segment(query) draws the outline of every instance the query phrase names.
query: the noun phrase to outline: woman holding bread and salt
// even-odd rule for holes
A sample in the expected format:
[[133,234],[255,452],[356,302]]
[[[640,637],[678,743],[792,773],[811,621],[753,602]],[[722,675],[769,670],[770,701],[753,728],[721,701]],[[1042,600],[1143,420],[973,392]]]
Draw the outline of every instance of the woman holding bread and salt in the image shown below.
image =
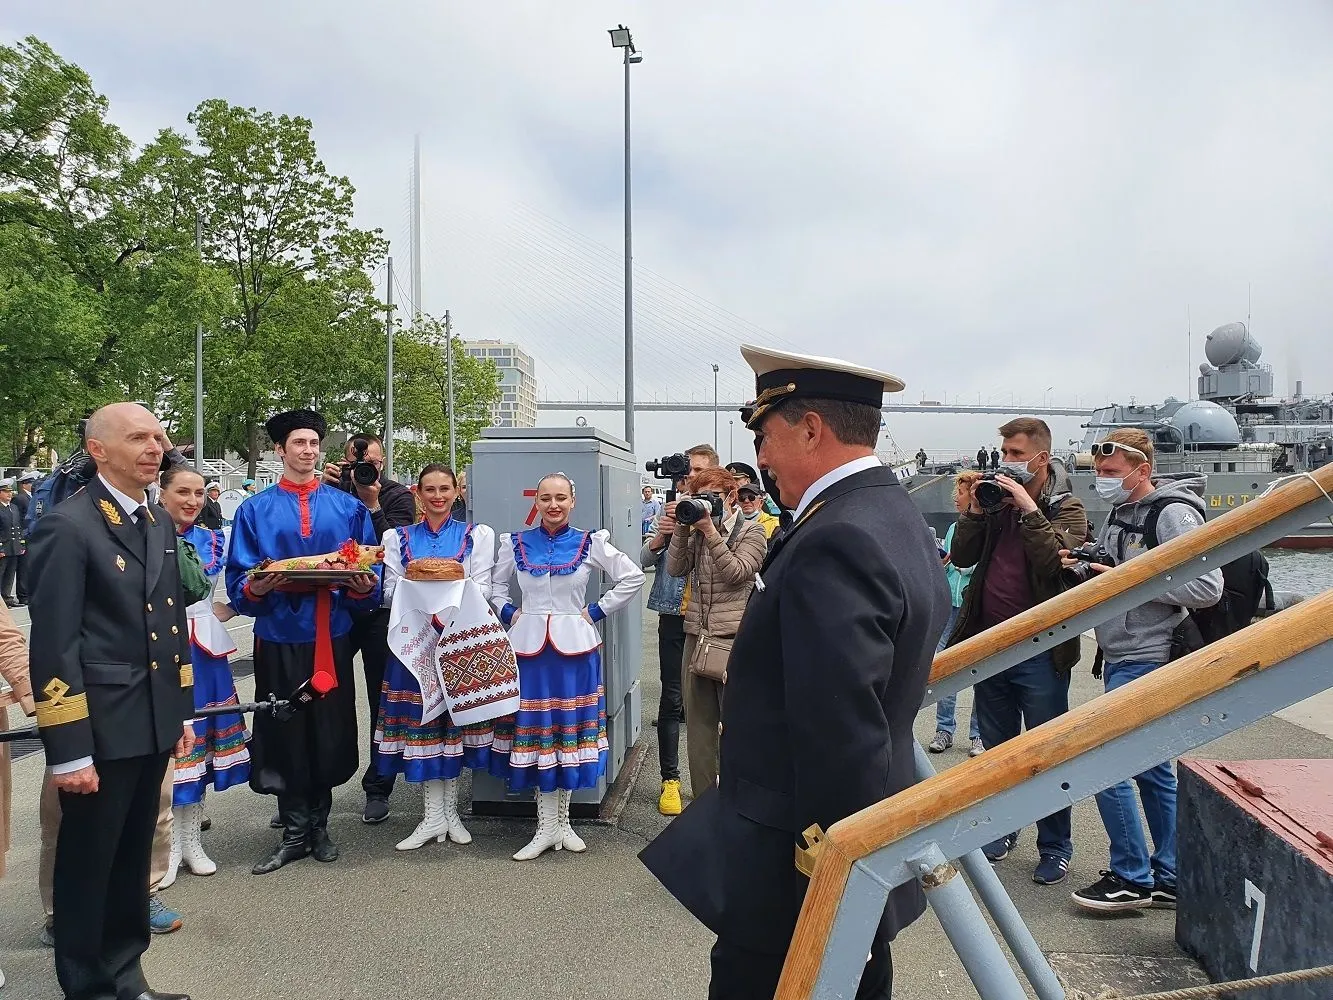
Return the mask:
[[[582,852],[587,847],[570,826],[570,801],[575,790],[595,787],[605,771],[609,748],[606,730],[606,701],[600,654],[601,638],[595,624],[630,603],[642,587],[645,576],[636,562],[610,544],[607,530],[591,532],[572,527],[568,521],[575,504],[574,483],[560,472],[544,477],[537,485],[536,505],[542,520],[536,528],[501,536],[490,596],[506,626],[517,657],[521,702],[512,726],[499,727],[492,759],[494,764],[513,730],[505,766],[491,771],[504,777],[510,788],[536,788],[539,825],[532,841],[513,856],[515,860],[532,860],[548,849]],[[594,602],[587,603],[589,579],[594,568],[611,580],[612,588]],[[521,608],[515,606],[514,582],[521,592]]]
[[[495,557],[495,534],[489,526],[450,519],[459,484],[452,468],[432,463],[420,472],[415,493],[424,518],[411,526],[391,529],[384,534],[384,603],[391,606],[390,646],[374,739],[376,768],[382,776],[402,774],[408,782],[422,784],[425,814],[413,833],[396,845],[398,851],[416,850],[433,840],[467,844],[472,838],[460,819],[457,781],[463,769],[488,769],[497,715],[511,714],[517,706],[516,671],[508,642],[486,603]],[[489,714],[489,720],[460,725],[455,716],[459,711],[471,717]],[[413,602],[393,601],[399,589],[417,589]],[[503,683],[487,683],[507,671],[511,690],[502,693]],[[471,589],[446,586],[465,578],[477,585]],[[497,692],[503,696],[484,709],[481,703]],[[457,668],[465,666],[469,673],[460,686]],[[470,695],[464,690],[470,681],[475,689]]]

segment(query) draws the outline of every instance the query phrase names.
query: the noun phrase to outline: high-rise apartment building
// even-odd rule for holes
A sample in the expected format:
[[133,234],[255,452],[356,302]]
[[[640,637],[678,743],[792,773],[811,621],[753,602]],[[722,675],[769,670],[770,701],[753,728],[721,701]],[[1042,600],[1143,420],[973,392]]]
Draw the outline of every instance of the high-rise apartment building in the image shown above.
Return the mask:
[[501,395],[499,402],[493,405],[491,417],[494,426],[515,427],[535,427],[537,423],[537,393],[533,359],[516,345],[496,340],[464,341],[464,349],[469,356],[493,361],[499,370]]

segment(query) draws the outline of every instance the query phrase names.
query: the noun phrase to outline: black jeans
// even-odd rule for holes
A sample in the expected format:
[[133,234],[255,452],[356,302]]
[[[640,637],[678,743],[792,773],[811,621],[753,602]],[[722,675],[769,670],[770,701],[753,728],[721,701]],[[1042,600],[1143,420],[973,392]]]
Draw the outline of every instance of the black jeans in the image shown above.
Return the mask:
[[658,625],[658,638],[661,690],[658,709],[659,762],[662,780],[679,780],[679,741],[680,725],[684,718],[681,686],[683,653],[685,638],[683,615],[659,614]]
[[388,654],[387,642],[389,609],[381,608],[371,613],[355,615],[349,636],[354,654],[360,651],[365,676],[369,726],[370,760],[362,779],[362,786],[367,798],[388,799],[394,787],[396,775],[381,776],[376,769],[374,746],[374,736]]

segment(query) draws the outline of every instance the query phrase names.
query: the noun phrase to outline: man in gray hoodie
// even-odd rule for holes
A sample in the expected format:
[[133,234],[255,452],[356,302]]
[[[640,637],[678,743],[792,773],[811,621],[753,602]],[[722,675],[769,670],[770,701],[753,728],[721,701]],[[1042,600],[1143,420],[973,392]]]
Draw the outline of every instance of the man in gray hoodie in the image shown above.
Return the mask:
[[[1175,847],[1177,784],[1172,764],[1164,763],[1135,776],[1155,851],[1149,856],[1131,783],[1125,780],[1095,796],[1110,843],[1110,868],[1096,884],[1072,893],[1073,902],[1087,911],[1102,913],[1155,906],[1169,908],[1175,905],[1176,862]],[[1118,564],[1146,552],[1154,533],[1159,545],[1204,523],[1203,475],[1157,483],[1152,480],[1153,444],[1141,429],[1116,429],[1094,448],[1097,493],[1114,506],[1099,535],[1098,543]],[[1212,607],[1219,601],[1224,586],[1220,568],[1177,587],[1096,627],[1096,638],[1104,660],[1104,685],[1109,692],[1149,673],[1170,659],[1173,632],[1191,609]],[[1111,567],[1064,558],[1064,565],[1084,579]],[[1155,531],[1148,526],[1155,512]]]

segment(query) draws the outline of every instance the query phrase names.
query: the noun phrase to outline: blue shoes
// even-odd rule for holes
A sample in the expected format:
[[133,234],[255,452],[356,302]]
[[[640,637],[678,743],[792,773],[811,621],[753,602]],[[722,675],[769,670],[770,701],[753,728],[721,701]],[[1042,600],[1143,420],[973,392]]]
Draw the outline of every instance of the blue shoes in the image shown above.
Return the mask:
[[149,922],[151,934],[168,934],[180,929],[183,924],[183,920],[180,914],[166,907],[155,894],[149,897]]

